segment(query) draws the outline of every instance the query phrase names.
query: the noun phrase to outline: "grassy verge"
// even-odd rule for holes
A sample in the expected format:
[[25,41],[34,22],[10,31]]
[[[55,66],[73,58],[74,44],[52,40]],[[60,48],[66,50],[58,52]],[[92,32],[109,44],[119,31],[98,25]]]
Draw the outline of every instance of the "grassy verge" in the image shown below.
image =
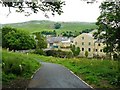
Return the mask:
[[18,53],[8,52],[4,50],[2,52],[2,78],[3,88],[9,88],[7,87],[14,88],[12,87],[18,88],[18,87],[22,88],[26,88],[28,83],[30,82],[28,81],[32,78],[31,77],[34,73],[40,66],[40,65],[33,57],[29,57],[29,55],[25,54]]
[[[44,56],[42,56],[34,54],[27,54],[29,55],[24,54],[14,53],[3,51],[3,60],[4,62],[8,62],[9,60],[9,64],[11,62],[18,66],[18,61],[22,66],[25,65],[24,68],[25,68],[22,73],[17,75],[12,73],[6,74],[8,73],[4,73],[5,72],[3,68],[3,80],[5,82],[7,81],[8,83],[11,79],[13,81],[12,83],[14,87],[17,83],[19,88],[19,81],[20,83],[22,82],[24,88],[25,82],[27,83],[28,81],[25,81],[28,79],[29,81],[30,77],[33,73],[39,66],[39,64],[35,61],[38,60],[42,60],[42,61],[55,63],[63,65],[68,68],[85,81],[90,85],[94,87],[95,88],[116,88],[117,81],[117,77],[118,67],[117,61],[105,60],[88,59],[86,58],[75,58],[69,59],[63,58],[59,58]],[[17,72],[19,72],[18,70]],[[26,79],[24,78],[28,78]]]
[[89,59],[83,58],[75,59],[77,58],[71,59],[65,59],[59,58],[49,57],[43,56],[39,56],[40,59],[44,61],[49,62],[60,64],[61,64],[73,71],[73,72],[89,84],[95,88],[116,88],[117,86],[116,87],[117,81],[117,73],[118,68],[117,64],[118,65],[116,61],[106,60]]

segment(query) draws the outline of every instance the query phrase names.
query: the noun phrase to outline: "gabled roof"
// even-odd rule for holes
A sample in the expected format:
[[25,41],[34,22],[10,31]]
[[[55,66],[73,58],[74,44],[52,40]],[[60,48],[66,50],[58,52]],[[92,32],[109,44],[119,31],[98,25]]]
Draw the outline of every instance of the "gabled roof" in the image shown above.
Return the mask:
[[90,37],[93,38],[94,38],[92,34],[90,33],[83,33],[78,36],[73,39],[75,39],[85,35]]
[[93,34],[99,30],[96,29],[94,30],[88,33]]
[[88,36],[93,37],[93,34],[89,33],[86,33]]

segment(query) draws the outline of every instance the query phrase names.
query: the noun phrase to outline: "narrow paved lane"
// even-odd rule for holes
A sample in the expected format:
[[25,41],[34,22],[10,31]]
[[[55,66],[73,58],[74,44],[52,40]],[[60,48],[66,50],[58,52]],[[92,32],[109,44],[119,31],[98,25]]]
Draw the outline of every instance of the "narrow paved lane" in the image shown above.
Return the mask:
[[72,73],[66,68],[60,65],[56,64],[42,62],[42,65],[39,71],[35,74],[28,87],[29,88],[91,88],[88,86],[84,83]]

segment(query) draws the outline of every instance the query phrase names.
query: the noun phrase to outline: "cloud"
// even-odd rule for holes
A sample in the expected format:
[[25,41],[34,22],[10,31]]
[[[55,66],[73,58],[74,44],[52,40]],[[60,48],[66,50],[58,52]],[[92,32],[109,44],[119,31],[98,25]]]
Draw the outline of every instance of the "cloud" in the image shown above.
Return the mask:
[[32,14],[31,16],[27,17],[23,14],[25,13],[16,13],[14,9],[10,10],[13,12],[7,17],[8,12],[9,14],[8,8],[4,8],[0,6],[0,23],[13,23],[26,21],[33,20],[45,20],[60,21],[72,21],[87,22],[96,22],[97,18],[100,14],[100,12],[99,8],[100,2],[99,3],[91,4],[87,4],[87,3],[80,0],[63,0],[66,1],[66,5],[63,8],[64,13],[63,14],[59,16],[60,15],[56,15],[54,18],[53,16],[49,14],[50,18],[49,19],[45,18],[43,13],[41,12],[40,12],[37,14]]

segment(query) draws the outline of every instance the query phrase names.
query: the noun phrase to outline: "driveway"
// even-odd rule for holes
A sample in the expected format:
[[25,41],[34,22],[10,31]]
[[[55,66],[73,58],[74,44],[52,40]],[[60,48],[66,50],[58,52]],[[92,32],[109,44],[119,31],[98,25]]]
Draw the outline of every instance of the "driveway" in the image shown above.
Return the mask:
[[34,76],[30,82],[28,88],[89,88],[89,90],[92,90],[89,86],[82,82],[82,80],[81,80],[72,73],[66,68],[61,65],[57,64],[42,62],[41,61],[42,65],[40,69]]

